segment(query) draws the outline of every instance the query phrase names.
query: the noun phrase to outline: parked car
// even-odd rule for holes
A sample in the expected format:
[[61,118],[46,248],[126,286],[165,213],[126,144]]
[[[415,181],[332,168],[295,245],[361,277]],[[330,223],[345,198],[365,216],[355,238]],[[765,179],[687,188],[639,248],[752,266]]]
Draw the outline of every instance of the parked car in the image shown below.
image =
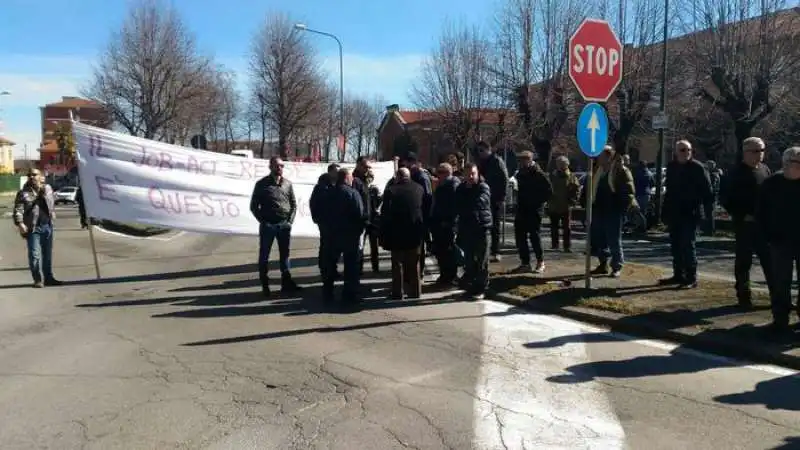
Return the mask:
[[55,200],[55,204],[60,204],[65,203],[74,204],[76,203],[77,187],[73,186],[67,186],[57,190],[54,194]]

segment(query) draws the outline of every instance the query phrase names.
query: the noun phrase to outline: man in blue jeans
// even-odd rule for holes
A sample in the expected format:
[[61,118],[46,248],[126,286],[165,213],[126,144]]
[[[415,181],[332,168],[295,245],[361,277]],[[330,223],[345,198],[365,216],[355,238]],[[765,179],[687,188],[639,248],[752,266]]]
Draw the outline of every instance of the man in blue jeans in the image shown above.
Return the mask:
[[251,200],[250,211],[259,223],[259,275],[264,296],[269,296],[271,292],[269,287],[268,270],[269,258],[273,243],[277,240],[279,252],[279,265],[281,273],[281,291],[287,293],[297,291],[301,288],[291,278],[289,261],[291,228],[295,218],[297,207],[295,194],[291,182],[283,177],[284,161],[278,157],[271,157],[270,162],[270,174],[258,181],[255,185]]
[[31,169],[28,174],[28,180],[21,190],[17,193],[14,204],[13,221],[20,234],[27,242],[29,266],[34,281],[33,288],[42,288],[46,286],[58,286],[63,284],[54,278],[52,267],[53,237],[53,222],[55,218],[55,203],[52,187],[45,183],[40,171],[36,169]]

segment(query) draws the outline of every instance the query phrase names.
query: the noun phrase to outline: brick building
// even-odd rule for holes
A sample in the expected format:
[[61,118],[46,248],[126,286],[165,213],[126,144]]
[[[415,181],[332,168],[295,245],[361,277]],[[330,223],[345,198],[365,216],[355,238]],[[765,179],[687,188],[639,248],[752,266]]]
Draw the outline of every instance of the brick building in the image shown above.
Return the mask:
[[40,149],[39,168],[49,173],[58,174],[64,174],[74,167],[74,162],[61,161],[55,135],[57,128],[62,127],[67,131],[71,132],[70,112],[75,120],[94,126],[104,128],[110,128],[112,122],[109,114],[102,105],[94,101],[77,97],[64,96],[61,101],[41,106],[41,127],[42,135]]
[[[388,105],[378,128],[378,160],[391,160],[395,155],[395,142],[406,133],[417,145],[417,154],[420,161],[426,164],[431,165],[438,163],[446,155],[455,151],[464,151],[457,149],[453,137],[445,128],[445,120],[441,114],[433,111],[411,110],[402,110],[398,104]],[[473,131],[466,144],[468,148],[477,140],[483,139],[490,142],[495,141],[500,129],[504,127],[509,128],[511,124],[516,123],[516,113],[512,111],[487,108],[468,112],[470,120],[477,129]],[[501,141],[496,147],[502,148],[505,144]]]

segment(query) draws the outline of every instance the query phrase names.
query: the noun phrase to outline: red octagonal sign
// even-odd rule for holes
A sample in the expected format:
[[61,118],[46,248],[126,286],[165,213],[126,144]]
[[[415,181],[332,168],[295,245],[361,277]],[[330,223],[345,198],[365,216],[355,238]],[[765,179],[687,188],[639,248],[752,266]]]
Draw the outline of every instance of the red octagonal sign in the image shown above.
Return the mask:
[[585,101],[600,102],[606,102],[621,82],[623,62],[623,46],[608,22],[596,19],[585,19],[569,40],[569,75]]

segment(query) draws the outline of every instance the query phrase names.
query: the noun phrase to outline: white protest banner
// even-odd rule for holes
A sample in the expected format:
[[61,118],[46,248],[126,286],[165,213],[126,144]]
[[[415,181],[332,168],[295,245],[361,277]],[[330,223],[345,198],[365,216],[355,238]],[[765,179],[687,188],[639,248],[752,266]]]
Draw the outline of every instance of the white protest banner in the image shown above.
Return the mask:
[[[135,137],[78,123],[72,123],[79,164],[79,175],[87,211],[92,217],[126,223],[135,223],[194,232],[245,235],[258,235],[258,224],[249,209],[254,183],[270,173],[268,160],[246,158],[176,146]],[[309,209],[310,195],[320,175],[326,172],[327,163],[307,163],[285,162],[284,176],[293,183],[297,204],[297,213],[292,232],[293,237],[318,237],[318,229],[312,221]],[[373,163],[374,183],[381,191],[394,173],[394,162]],[[352,169],[353,164],[342,164]]]

